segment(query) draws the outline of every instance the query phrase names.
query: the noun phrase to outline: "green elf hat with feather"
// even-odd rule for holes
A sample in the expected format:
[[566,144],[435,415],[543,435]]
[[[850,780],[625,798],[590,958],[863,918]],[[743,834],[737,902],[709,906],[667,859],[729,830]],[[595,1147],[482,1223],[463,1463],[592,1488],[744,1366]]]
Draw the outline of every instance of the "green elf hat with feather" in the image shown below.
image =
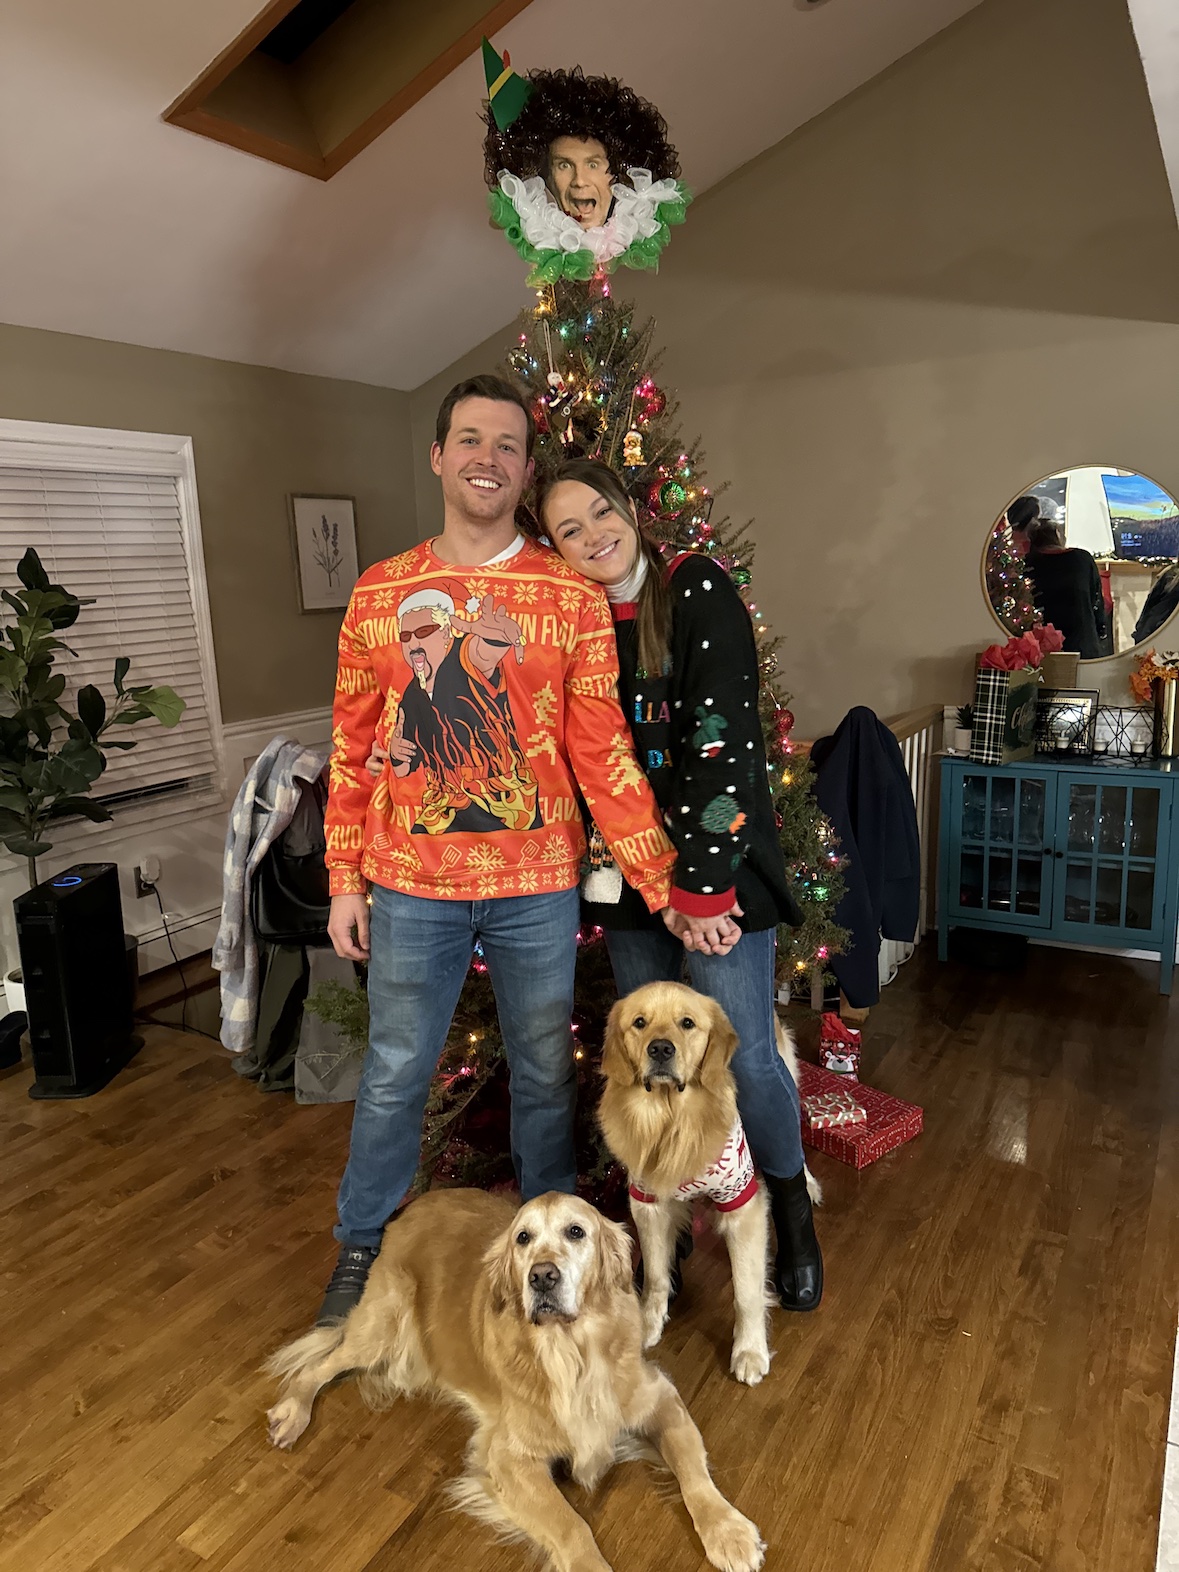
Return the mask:
[[501,57],[485,36],[482,40],[482,48],[490,106],[499,131],[506,130],[518,116],[532,92],[532,84],[513,71],[506,49]]

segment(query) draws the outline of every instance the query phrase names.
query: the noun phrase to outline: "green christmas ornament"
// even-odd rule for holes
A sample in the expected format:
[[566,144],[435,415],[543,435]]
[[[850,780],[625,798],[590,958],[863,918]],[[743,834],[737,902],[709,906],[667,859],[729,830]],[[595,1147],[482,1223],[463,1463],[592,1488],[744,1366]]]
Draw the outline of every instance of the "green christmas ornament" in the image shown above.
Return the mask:
[[482,47],[490,106],[497,126],[501,131],[506,130],[519,115],[532,92],[532,85],[511,69],[509,56],[507,50],[500,56],[485,36]]
[[745,814],[737,808],[732,797],[728,795],[719,795],[708,803],[701,813],[700,820],[702,828],[713,833],[726,833],[735,834],[745,820]]
[[687,492],[685,487],[676,480],[670,478],[659,487],[659,495],[660,511],[665,514],[673,514],[679,511],[687,501]]

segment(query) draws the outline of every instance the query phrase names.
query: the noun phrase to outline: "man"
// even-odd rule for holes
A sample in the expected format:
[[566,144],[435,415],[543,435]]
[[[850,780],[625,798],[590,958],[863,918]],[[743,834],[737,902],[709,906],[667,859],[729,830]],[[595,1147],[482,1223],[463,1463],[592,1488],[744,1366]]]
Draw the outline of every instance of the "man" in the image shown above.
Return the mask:
[[[515,529],[515,509],[532,473],[533,421],[523,398],[497,377],[475,377],[451,390],[440,409],[431,463],[442,484],[445,523],[439,537],[365,571],[357,583],[341,631],[326,828],[332,899],[329,932],[338,955],[369,962],[370,1043],[354,1112],[350,1156],[339,1194],[340,1256],[320,1312],[320,1322],[343,1315],[358,1301],[388,1219],[404,1200],[418,1163],[423,1109],[477,939],[494,983],[511,1080],[513,1150],[522,1197],[575,1188],[573,1120],[576,1091],[570,1030],[583,833],[578,787],[623,872],[653,912],[667,907],[673,854],[616,698],[617,658],[605,594]],[[375,745],[389,756],[375,784],[365,765]]]
[[613,180],[606,148],[598,139],[563,135],[555,138],[549,148],[549,171],[548,184],[559,206],[585,229],[601,227],[609,220],[613,202],[611,187]]

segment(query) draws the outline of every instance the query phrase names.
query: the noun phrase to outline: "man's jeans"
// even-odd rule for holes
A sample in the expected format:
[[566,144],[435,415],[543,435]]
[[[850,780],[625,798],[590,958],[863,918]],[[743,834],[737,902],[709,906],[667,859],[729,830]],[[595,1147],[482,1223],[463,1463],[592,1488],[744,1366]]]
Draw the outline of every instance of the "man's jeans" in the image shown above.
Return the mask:
[[767,1175],[790,1178],[803,1168],[799,1099],[796,1085],[777,1051],[774,1030],[775,956],[776,932],[769,930],[744,933],[734,948],[724,956],[688,952],[667,929],[631,931],[606,931],[606,940],[619,996],[656,980],[681,981],[685,964],[692,987],[721,1004],[740,1039],[731,1066],[737,1086],[738,1106],[756,1164]]
[[493,985],[510,1074],[512,1152],[524,1201],[550,1190],[573,1192],[576,1175],[574,1132],[576,1086],[571,1025],[579,905],[577,890],[470,902],[416,897],[377,886],[372,891],[369,980],[370,1040],[354,1111],[349,1161],[339,1190],[337,1239],[347,1244],[379,1246],[386,1221],[403,1201],[419,1163],[422,1122],[431,1080],[444,1047],[475,944],[479,939]]

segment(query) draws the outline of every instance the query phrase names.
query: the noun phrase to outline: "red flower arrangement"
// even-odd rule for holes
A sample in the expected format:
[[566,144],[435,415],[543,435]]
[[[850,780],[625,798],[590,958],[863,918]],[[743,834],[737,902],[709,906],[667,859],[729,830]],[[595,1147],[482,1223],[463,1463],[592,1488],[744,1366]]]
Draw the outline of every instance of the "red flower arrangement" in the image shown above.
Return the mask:
[[993,644],[983,652],[979,661],[979,667],[1013,672],[1026,669],[1038,669],[1042,664],[1044,655],[1062,650],[1064,642],[1063,635],[1050,624],[1035,627],[1020,636],[1010,638],[1005,645]]

